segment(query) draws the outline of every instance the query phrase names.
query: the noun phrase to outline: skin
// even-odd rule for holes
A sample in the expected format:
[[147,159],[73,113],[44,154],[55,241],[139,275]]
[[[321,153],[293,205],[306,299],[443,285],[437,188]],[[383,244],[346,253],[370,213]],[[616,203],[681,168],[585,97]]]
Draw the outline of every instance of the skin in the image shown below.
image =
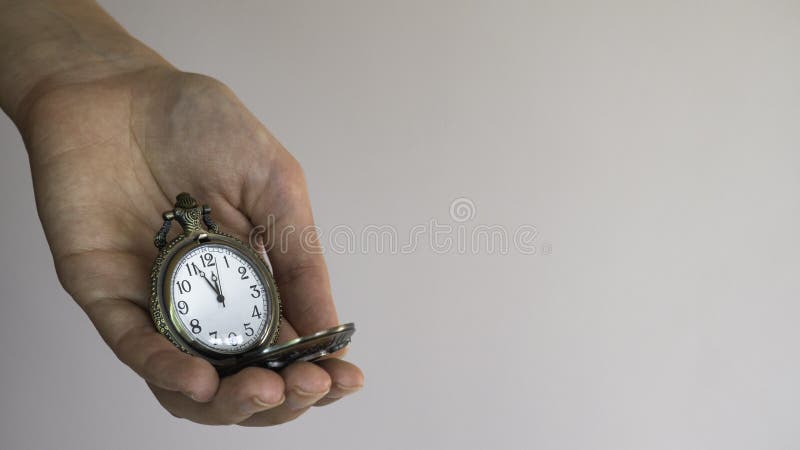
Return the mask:
[[[182,353],[155,331],[148,313],[149,274],[156,251],[151,240],[161,224],[161,213],[172,208],[175,196],[184,190],[210,206],[221,229],[246,241],[251,230],[259,224],[279,230],[293,225],[298,231],[314,224],[303,172],[298,163],[224,84],[214,79],[176,69],[151,50],[131,37],[93,2],[36,2],[2,1],[0,11],[0,105],[18,126],[28,151],[38,211],[62,285],[84,311],[115,354],[145,380],[161,405],[175,416],[204,424],[274,425],[294,419],[315,405],[326,405],[362,388],[365,378],[358,367],[337,357],[314,363],[296,363],[279,372],[253,367],[221,380],[208,361]],[[339,324],[322,255],[303,250],[298,233],[289,236],[287,245],[269,253],[284,306],[281,342]]]

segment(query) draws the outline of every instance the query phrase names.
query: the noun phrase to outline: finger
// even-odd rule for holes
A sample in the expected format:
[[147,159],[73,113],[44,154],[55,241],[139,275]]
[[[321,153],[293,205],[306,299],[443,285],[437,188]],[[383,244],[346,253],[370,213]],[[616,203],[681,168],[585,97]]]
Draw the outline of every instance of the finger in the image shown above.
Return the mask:
[[302,171],[296,161],[286,151],[281,151],[274,161],[270,172],[277,175],[270,178],[266,186],[254,185],[253,192],[246,196],[251,199],[244,203],[255,225],[266,226],[265,240],[279,290],[284,301],[284,313],[300,335],[310,334],[334,326],[338,323],[331,293],[328,272],[322,255],[318,247],[311,208]]
[[272,371],[254,367],[250,367],[222,380],[218,391],[210,403],[199,403],[173,392],[151,387],[162,405],[175,416],[188,419],[201,424],[216,425],[236,424],[243,421],[257,413],[275,408],[284,402],[284,382],[280,375]]
[[285,368],[281,373],[283,377],[286,388],[286,408],[293,411],[297,411],[308,407],[312,405],[330,391],[332,381],[328,373],[315,364],[308,362],[296,362]]
[[166,390],[179,392],[197,401],[209,401],[217,390],[219,378],[215,369],[206,360],[183,353],[154,329],[150,317],[139,307],[129,301],[120,299],[103,299],[84,306],[85,310],[103,338],[109,345],[120,360],[130,367],[145,380],[154,385]]
[[283,317],[281,318],[279,334],[277,341],[278,344],[287,342],[288,341],[299,337],[297,333],[289,322]]
[[343,360],[333,358],[315,362],[328,373],[332,381],[329,393],[321,399],[315,403],[315,406],[324,406],[358,391],[363,388],[365,380],[362,371],[355,365]]
[[329,392],[331,385],[331,379],[326,371],[312,363],[306,362],[296,362],[281,371],[285,386],[285,402],[272,410],[256,414],[239,424],[247,426],[265,426],[283,423],[294,419],[303,413],[311,406],[322,398]]

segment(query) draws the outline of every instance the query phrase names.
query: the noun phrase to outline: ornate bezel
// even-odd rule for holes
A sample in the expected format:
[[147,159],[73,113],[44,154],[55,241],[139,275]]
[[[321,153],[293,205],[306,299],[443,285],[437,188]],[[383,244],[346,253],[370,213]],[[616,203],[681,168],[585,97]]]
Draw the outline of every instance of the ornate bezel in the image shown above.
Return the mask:
[[[280,300],[276,284],[270,270],[260,255],[237,238],[223,233],[196,229],[178,236],[163,247],[155,259],[151,273],[151,287],[150,310],[156,329],[178,348],[186,353],[203,357],[220,369],[236,366],[241,359],[249,359],[252,355],[260,353],[266,348],[274,344],[278,337],[282,312]],[[221,244],[230,247],[248,259],[264,281],[270,298],[271,316],[258,343],[245,352],[237,354],[214,352],[197,344],[193,345],[194,339],[186,333],[177,323],[177,313],[172,301],[170,289],[164,289],[164,283],[170,277],[166,276],[183,254],[204,244]]]

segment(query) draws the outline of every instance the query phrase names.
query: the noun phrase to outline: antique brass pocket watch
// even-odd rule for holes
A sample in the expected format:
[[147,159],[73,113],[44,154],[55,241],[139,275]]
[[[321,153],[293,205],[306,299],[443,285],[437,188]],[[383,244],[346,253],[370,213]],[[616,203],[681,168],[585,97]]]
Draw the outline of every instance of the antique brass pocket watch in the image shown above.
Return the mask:
[[[177,196],[174,209],[163,214],[164,224],[154,238],[154,244],[160,250],[155,260],[151,274],[151,289],[150,310],[156,329],[184,352],[207,359],[222,375],[234,372],[245,366],[259,366],[277,369],[299,360],[310,361],[337,351],[346,346],[355,330],[352,322],[278,345],[274,345],[279,333],[281,317],[281,304],[276,285],[269,268],[257,252],[234,237],[221,232],[210,216],[211,208],[200,204],[186,192]],[[167,243],[166,239],[173,219],[181,225],[183,233]]]

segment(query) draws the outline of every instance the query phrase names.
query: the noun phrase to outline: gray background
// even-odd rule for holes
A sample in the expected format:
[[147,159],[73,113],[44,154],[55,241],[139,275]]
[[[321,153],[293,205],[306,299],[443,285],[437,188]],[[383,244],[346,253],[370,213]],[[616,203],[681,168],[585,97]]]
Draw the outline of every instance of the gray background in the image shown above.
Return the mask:
[[319,225],[326,231],[341,223],[358,230],[370,224],[394,226],[401,234],[432,219],[448,224],[450,201],[463,196],[475,202],[476,216],[466,224],[536,225],[538,254],[439,254],[424,246],[405,256],[374,251],[327,255],[341,318],[359,325],[349,357],[365,369],[367,388],[351,399],[313,412],[288,425],[269,429],[203,427],[173,418],[160,408],[141,380],[117,360],[58,284],[35,210],[25,151],[10,121],[0,119],[1,164],[0,445],[3,449],[138,449],[174,445],[179,448],[364,449],[454,448],[469,449],[788,449],[800,446],[798,230],[800,226],[800,5],[795,1],[704,2],[690,1],[388,2],[140,1],[106,0],[101,3],[135,35],[182,69],[210,74],[226,82],[304,164]]

